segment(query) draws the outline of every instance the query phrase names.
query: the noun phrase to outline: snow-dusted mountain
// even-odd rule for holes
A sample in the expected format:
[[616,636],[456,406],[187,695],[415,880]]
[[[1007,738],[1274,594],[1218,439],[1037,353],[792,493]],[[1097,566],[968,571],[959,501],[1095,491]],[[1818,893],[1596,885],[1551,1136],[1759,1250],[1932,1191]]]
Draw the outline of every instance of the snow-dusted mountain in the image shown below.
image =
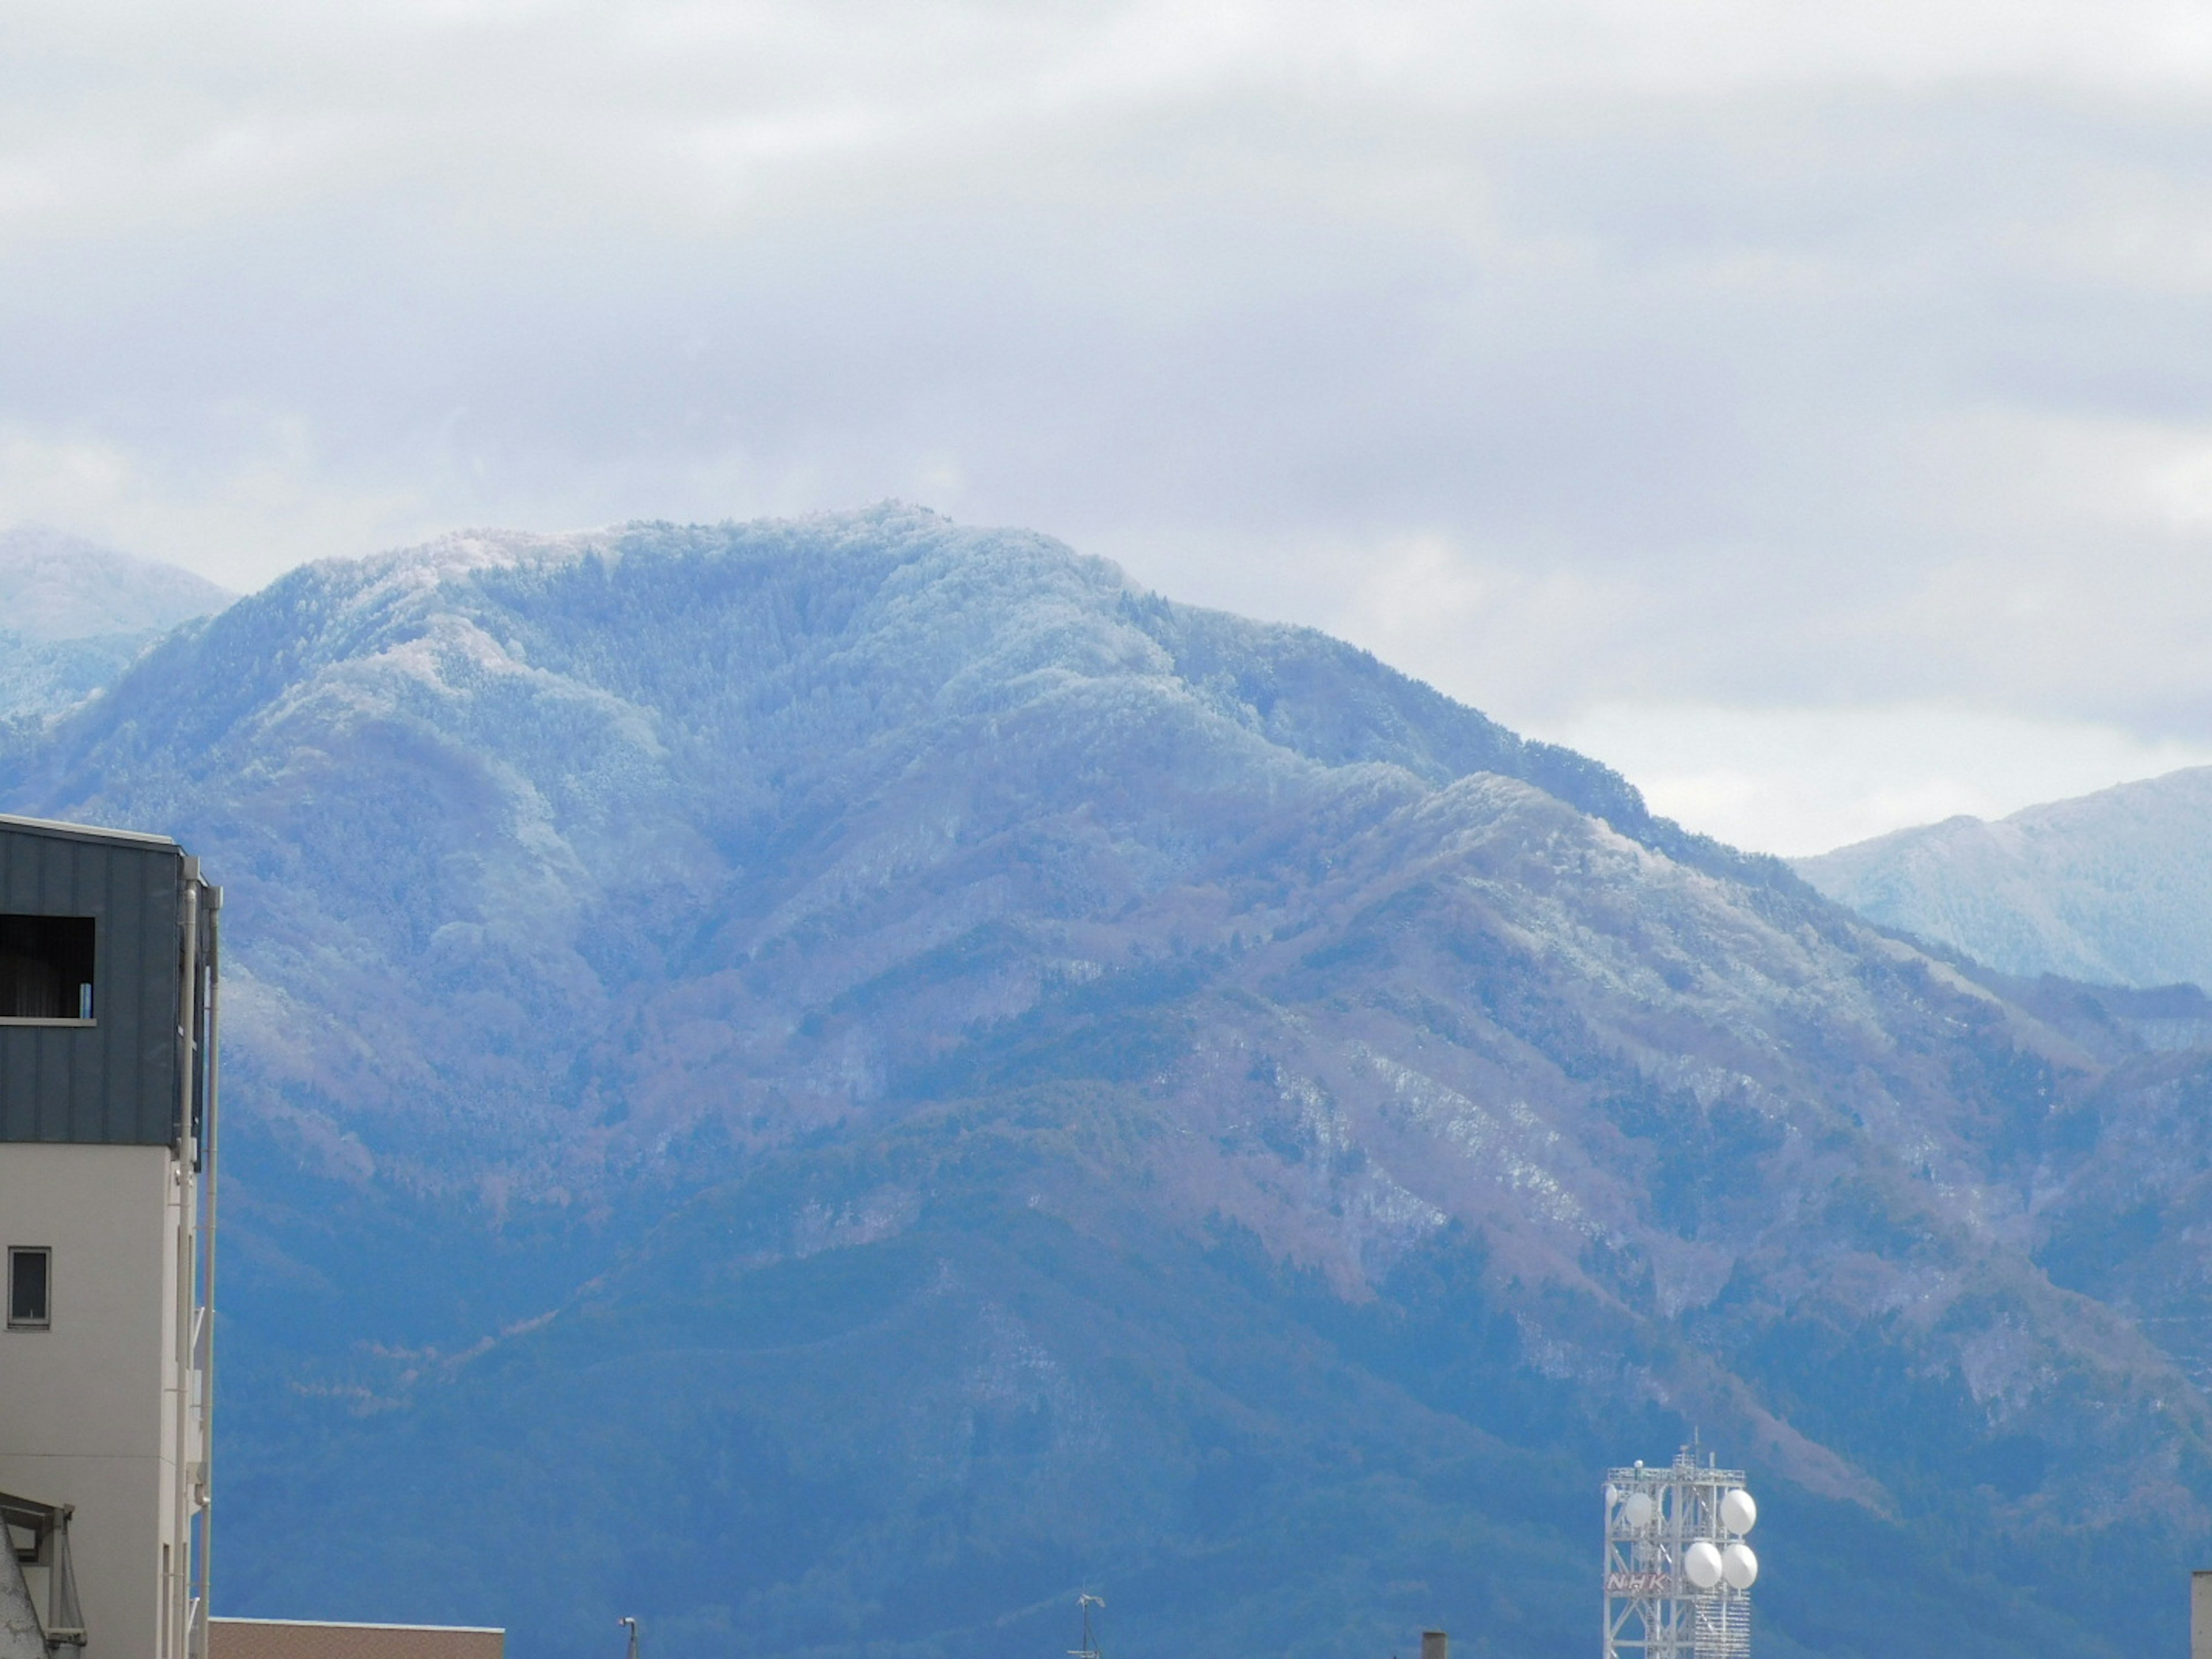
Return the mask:
[[2021,811],[1994,823],[1964,816],[1795,861],[1798,872],[1826,895],[1881,924],[1949,947],[2014,975],[2051,974],[2105,984],[2150,987],[2182,982],[2212,988],[2212,768],[2195,768]]
[[67,709],[114,680],[152,640],[181,622],[218,611],[232,599],[225,591],[179,568],[125,554],[44,526],[20,526],[0,532],[0,716],[40,716]]
[[2212,1546],[2212,1270],[2189,1242],[2212,1220],[2212,1054],[2158,1048],[2125,997],[2043,988],[2023,1005],[1884,935],[1768,861],[1682,835],[1601,766],[1514,734],[1325,636],[1176,606],[1048,538],[892,507],[793,522],[460,538],[380,559],[313,565],[162,641],[106,694],[5,757],[8,807],[177,832],[228,888],[222,1588],[225,1612],[505,1622],[542,1653],[589,1654],[621,1612],[647,1615],[661,1653],[1028,1655],[1056,1642],[1078,1587],[1107,1588],[1124,1643],[1376,1653],[1438,1621],[1479,1654],[1580,1654],[1590,1639],[1595,1481],[1609,1461],[1667,1455],[1694,1425],[1760,1486],[1763,1653],[2119,1656],[2177,1639],[2176,1575]]
[[165,631],[179,623],[221,610],[234,596],[182,568],[133,556],[44,526],[21,525],[0,532],[0,620],[12,635],[36,645],[116,635],[142,635]]

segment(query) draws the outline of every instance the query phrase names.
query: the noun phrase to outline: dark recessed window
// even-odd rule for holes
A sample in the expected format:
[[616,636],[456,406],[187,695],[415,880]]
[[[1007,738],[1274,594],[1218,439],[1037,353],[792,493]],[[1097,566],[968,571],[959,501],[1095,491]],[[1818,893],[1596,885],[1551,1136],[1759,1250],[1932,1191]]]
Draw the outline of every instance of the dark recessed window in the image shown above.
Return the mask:
[[9,1328],[46,1328],[51,1324],[51,1249],[44,1247],[9,1247],[8,1253],[8,1325]]
[[89,917],[0,915],[0,1018],[91,1020],[94,1017],[94,921]]

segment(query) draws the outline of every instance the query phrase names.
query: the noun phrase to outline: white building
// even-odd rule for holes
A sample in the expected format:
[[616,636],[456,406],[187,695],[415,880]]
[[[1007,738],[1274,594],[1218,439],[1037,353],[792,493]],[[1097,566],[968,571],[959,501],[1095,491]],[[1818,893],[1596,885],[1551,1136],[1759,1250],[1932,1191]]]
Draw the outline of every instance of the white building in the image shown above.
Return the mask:
[[0,1247],[4,1247],[4,1330],[0,1330],[0,1504],[15,1550],[0,1556],[0,1659],[205,1659],[216,1081],[215,988],[219,890],[201,881],[196,860],[167,838],[0,817]]

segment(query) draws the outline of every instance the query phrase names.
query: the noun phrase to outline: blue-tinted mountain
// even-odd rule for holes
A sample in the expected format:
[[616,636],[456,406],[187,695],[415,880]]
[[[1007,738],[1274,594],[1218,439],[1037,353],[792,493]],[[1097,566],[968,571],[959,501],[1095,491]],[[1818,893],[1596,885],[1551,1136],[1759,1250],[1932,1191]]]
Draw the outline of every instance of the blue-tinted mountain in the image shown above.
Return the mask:
[[507,1623],[533,1652],[586,1655],[635,1612],[665,1654],[1026,1655],[1066,1647],[1077,1589],[1107,1592],[1118,1647],[1382,1655],[1432,1621],[1480,1655],[1580,1654],[1595,1635],[1596,1486],[1609,1462],[1665,1456],[1695,1429],[1760,1491],[1765,1654],[2132,1654],[2179,1639],[2183,1570],[2207,1547],[2212,1289],[2189,1241],[2208,1218],[2212,1060],[2152,1042],[2146,1021],[2197,1012],[1963,971],[1862,922],[1776,864],[1682,835],[1595,763],[1529,742],[1328,637],[1175,605],[1051,540],[891,507],[792,522],[461,538],[375,560],[313,565],[161,642],[113,687],[9,758],[10,808],[173,830],[228,887],[222,1583],[224,1612]]
[[0,717],[36,718],[70,708],[115,679],[150,642],[178,623],[221,610],[233,596],[183,568],[125,554],[44,526],[21,526],[0,532]]
[[2148,988],[2182,982],[2212,987],[2212,768],[2195,768],[2021,811],[1993,823],[1966,816],[1904,830],[1796,863],[1800,873],[1830,896],[1881,924],[1953,949],[2014,975],[2051,974],[2091,982]]
[[102,637],[159,634],[183,622],[221,611],[234,597],[220,586],[177,566],[131,555],[47,526],[27,524],[0,531],[0,597],[10,631],[29,642],[48,645]]

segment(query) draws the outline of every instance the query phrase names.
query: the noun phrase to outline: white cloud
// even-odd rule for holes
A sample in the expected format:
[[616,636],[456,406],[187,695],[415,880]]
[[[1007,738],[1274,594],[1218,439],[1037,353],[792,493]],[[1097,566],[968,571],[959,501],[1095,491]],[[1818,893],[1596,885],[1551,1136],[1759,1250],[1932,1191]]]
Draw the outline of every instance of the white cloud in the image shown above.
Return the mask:
[[340,552],[358,554],[426,536],[434,522],[420,514],[420,503],[401,494],[349,495],[331,487],[303,433],[279,423],[217,475],[198,477],[182,487],[127,450],[93,436],[45,434],[20,426],[0,426],[0,525],[32,521],[63,525],[114,545],[187,566],[234,590],[252,590],[301,560]]
[[2212,742],[2147,741],[2114,727],[2084,722],[2042,721],[1942,705],[1826,708],[1729,708],[1695,704],[1617,704],[1594,708],[1547,735],[1605,761],[1638,785],[1655,811],[1737,846],[1790,857],[1814,854],[1902,828],[1963,814],[1991,819],[2033,805],[2212,761]]

